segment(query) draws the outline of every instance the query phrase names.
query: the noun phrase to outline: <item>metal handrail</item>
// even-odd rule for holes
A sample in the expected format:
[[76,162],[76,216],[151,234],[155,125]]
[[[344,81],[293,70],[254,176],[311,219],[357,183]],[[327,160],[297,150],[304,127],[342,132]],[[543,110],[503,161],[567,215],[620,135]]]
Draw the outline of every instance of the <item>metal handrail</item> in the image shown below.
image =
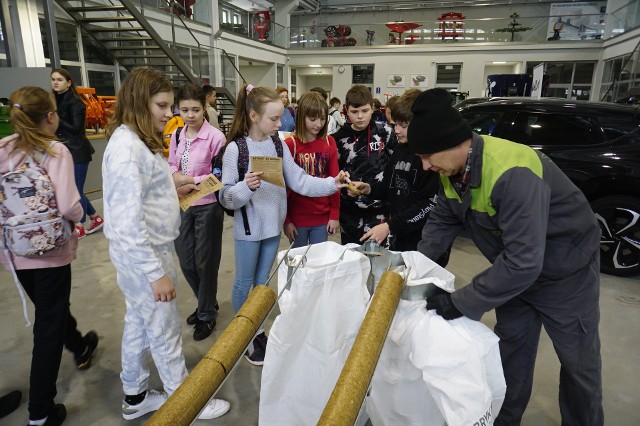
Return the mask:
[[189,33],[198,45],[198,52],[199,50],[198,59],[198,76],[202,81],[202,71],[200,54],[202,53],[201,44],[191,30],[186,24],[182,17],[174,12],[173,4],[179,4],[174,0],[166,0],[167,4],[169,7],[169,12],[171,16],[172,38],[173,46],[174,50],[176,45],[175,34],[175,15],[180,20],[183,26]]
[[[177,2],[174,0],[166,0],[169,7],[170,12],[171,16],[171,23],[172,29],[173,45],[175,46],[176,42],[175,40],[174,19],[174,15],[178,17],[181,22],[183,26],[189,33],[198,45],[198,50],[202,51],[201,47],[203,46],[197,39],[191,30],[181,16],[174,13],[172,5]],[[231,56],[227,53],[225,49],[212,46],[205,46],[209,48],[221,50],[226,57],[232,65],[242,80],[244,84],[246,84],[246,80],[236,65]],[[199,76],[202,79],[200,57],[198,54]]]

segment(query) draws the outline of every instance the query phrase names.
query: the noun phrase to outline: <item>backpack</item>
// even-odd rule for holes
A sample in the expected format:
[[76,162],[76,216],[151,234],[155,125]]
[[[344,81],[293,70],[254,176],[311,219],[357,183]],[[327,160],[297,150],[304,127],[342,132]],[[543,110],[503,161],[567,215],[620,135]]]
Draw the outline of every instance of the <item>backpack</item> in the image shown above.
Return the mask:
[[[5,249],[16,256],[37,256],[63,246],[71,239],[72,229],[70,222],[63,218],[57,207],[54,188],[48,175],[40,164],[30,156],[16,170],[11,159],[9,164],[10,170],[0,178],[0,226],[3,236]],[[41,163],[47,158],[45,154]]]
[[[180,115],[176,115],[169,120],[168,120],[165,126],[163,133],[163,139],[164,145],[163,154],[165,158],[168,158],[169,154],[170,141],[172,133],[178,129],[182,129],[184,126],[184,121]],[[179,136],[179,130],[177,134]]]
[[[245,137],[240,137],[234,141],[238,147],[238,161],[237,165],[238,173],[238,180],[242,180],[248,169],[250,157],[248,148]],[[212,167],[212,173],[218,180],[222,181],[222,161],[224,153],[224,147],[212,159],[211,165]],[[271,138],[275,146],[278,157],[283,158],[283,147],[278,135],[274,134]],[[244,206],[240,208],[243,220],[245,235],[251,235],[246,209]],[[220,204],[219,190],[214,193],[219,204],[227,215],[233,217],[235,216],[235,210],[229,209]],[[183,127],[176,128],[176,138],[177,144],[179,140],[180,133]]]

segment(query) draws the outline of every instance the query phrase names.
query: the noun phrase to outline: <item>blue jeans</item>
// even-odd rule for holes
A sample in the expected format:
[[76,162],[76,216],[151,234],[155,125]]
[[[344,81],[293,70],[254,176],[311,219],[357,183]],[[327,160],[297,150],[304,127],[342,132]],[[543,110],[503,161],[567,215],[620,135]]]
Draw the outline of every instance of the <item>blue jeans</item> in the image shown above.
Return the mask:
[[83,208],[83,216],[80,222],[83,223],[86,221],[86,215],[93,216],[96,212],[96,211],[88,199],[85,195],[83,190],[87,175],[88,171],[89,163],[74,163],[74,172],[75,180],[78,191],[80,195],[80,202]]
[[276,256],[280,239],[280,235],[259,241],[253,241],[235,240],[234,246],[235,252],[235,267],[236,271],[232,293],[232,302],[234,313],[237,312],[247,299],[249,293],[255,285],[261,284],[265,284],[268,278],[270,270]]
[[295,248],[327,241],[328,237],[327,232],[327,224],[323,225],[304,227],[296,227],[298,234],[295,238],[293,247]]

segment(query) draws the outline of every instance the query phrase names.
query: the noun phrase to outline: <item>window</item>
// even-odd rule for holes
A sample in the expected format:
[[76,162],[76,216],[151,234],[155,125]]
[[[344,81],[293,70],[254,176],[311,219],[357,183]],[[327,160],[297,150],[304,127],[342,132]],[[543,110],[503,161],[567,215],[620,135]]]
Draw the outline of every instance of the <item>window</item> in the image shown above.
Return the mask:
[[612,141],[631,132],[636,131],[636,138],[640,138],[640,119],[636,119],[627,116],[623,117],[611,115],[605,115],[597,117],[608,141]]
[[353,69],[352,84],[373,85],[373,81],[374,65],[353,65]]
[[583,145],[590,145],[605,142],[598,126],[590,117],[568,114],[557,114],[526,112],[518,112],[514,114],[512,131],[508,139],[524,144],[536,146]]
[[[1,19],[0,22],[0,54],[5,54],[7,49],[6,48],[6,40],[4,32],[5,32],[4,28],[2,26]],[[0,14],[2,14],[2,12],[0,9]]]
[[291,69],[290,74],[291,74],[291,78],[290,91],[291,99],[296,98],[297,100],[297,74],[296,69]]
[[237,96],[238,90],[236,79],[236,69],[233,67],[237,60],[237,56],[227,55],[223,54],[222,59],[222,84],[233,96]]
[[101,44],[100,44],[91,37],[83,37],[83,44],[85,59],[85,63],[94,63],[108,65],[113,65],[114,62],[110,55]]
[[64,65],[63,68],[68,71],[71,76],[72,81],[74,82],[76,86],[82,86],[83,84],[81,67],[77,66],[74,66]]
[[640,85],[640,66],[638,53],[637,52],[632,55],[629,54],[607,60],[604,65],[604,69],[599,100],[610,102],[620,99],[626,96],[630,89]]
[[283,86],[284,86],[284,66],[280,64],[277,64],[277,69],[276,67],[277,73],[277,80],[276,85]]
[[92,87],[96,89],[96,96],[101,96],[106,95],[115,96],[115,88],[114,84],[115,78],[115,72],[96,71],[88,70],[89,83],[89,87]]
[[[556,97],[567,98],[575,100],[590,100],[593,76],[596,62],[545,62],[545,74],[549,76],[549,86],[544,94],[545,97]],[[542,62],[531,62],[527,64],[527,75],[532,76],[534,67]],[[605,74],[608,72],[605,66]]]
[[591,85],[593,77],[594,67],[595,69],[595,63],[575,63],[575,72],[573,80],[573,83],[583,84],[587,84]]
[[444,88],[450,90],[459,90],[460,84],[461,64],[437,64],[436,82],[435,87]]
[[229,11],[225,10],[222,10],[222,23],[230,23],[229,15]]
[[573,68],[573,63],[547,63],[545,69],[546,74],[549,75],[549,84],[570,84],[572,80]]
[[501,120],[503,115],[501,112],[468,112],[463,114],[463,116],[470,125],[473,131],[479,134],[488,135],[493,135],[498,124]]

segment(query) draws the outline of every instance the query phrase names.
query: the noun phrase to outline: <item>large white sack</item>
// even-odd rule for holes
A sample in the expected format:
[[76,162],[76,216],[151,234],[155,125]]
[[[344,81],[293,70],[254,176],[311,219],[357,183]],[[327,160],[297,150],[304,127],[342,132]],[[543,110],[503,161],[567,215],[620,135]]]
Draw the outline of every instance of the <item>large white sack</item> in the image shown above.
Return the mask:
[[[261,384],[259,422],[260,426],[299,426],[316,424],[329,398],[352,346],[365,314],[370,296],[366,289],[366,283],[370,270],[370,264],[367,257],[333,242],[326,242],[311,246],[306,256],[306,264],[295,273],[289,290],[285,290],[279,301],[281,314],[276,318],[270,331]],[[278,284],[279,292],[283,289],[287,279],[287,266],[283,263],[278,270]],[[301,255],[307,247],[290,250],[290,255]]]
[[[451,321],[445,320],[433,312],[425,310],[425,300],[406,301],[401,299],[373,378],[370,395],[367,399],[367,411],[374,426],[405,425],[409,426],[474,425],[490,425],[502,405],[506,389],[500,360],[497,336],[483,324],[465,317]],[[414,286],[430,281],[442,288],[451,291],[453,287],[453,279],[447,279],[447,271],[434,265],[430,260],[416,252],[403,253],[404,262],[412,268],[407,285]]]

